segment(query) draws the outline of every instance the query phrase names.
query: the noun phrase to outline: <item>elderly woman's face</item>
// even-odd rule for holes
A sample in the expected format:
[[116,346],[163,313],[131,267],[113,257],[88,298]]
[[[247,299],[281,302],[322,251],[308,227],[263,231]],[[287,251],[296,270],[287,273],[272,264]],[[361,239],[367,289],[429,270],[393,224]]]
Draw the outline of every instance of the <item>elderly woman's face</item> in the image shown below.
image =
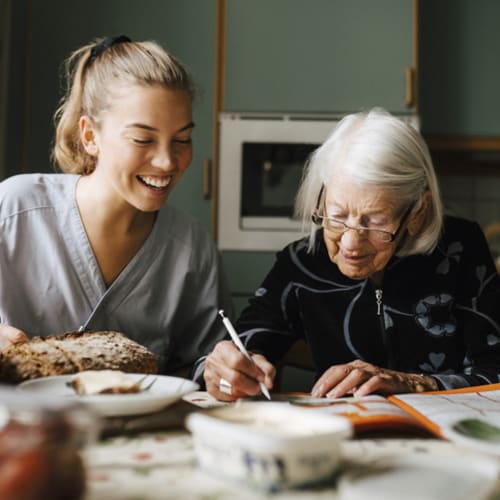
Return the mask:
[[[382,230],[392,233],[398,229],[402,213],[407,207],[403,206],[400,199],[390,190],[378,189],[366,184],[361,184],[348,175],[338,174],[333,176],[326,186],[325,211],[325,216],[338,220],[351,227],[362,227]],[[398,243],[405,231],[403,227],[394,242],[379,242],[370,231],[360,231],[348,229],[343,232],[331,231],[325,224],[324,231],[324,239],[331,261],[335,263],[343,274],[352,279],[363,279],[370,278],[377,280],[381,275],[385,267],[395,252]]]

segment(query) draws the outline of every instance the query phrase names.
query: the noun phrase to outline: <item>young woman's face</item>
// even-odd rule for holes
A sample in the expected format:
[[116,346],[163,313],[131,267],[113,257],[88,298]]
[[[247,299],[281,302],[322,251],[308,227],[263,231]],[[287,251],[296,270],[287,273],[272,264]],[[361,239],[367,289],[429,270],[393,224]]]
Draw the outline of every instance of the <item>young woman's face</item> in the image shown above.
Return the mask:
[[[371,186],[361,184],[347,175],[335,175],[326,186],[325,215],[355,228],[363,227],[387,231],[391,233],[396,231],[401,222],[401,213],[408,208],[401,205],[401,200],[390,191],[377,189]],[[370,235],[371,231],[358,231],[351,229],[341,232],[329,231],[325,226],[324,231],[324,239],[328,252],[331,261],[335,263],[343,274],[353,279],[378,278],[393,255],[402,236],[405,232],[406,222],[403,221],[404,226],[394,241],[389,243],[377,241]]]
[[[156,211],[162,207],[174,187],[190,164],[192,157],[191,133],[193,128],[191,98],[187,92],[180,90],[171,90],[158,86],[137,86],[127,87],[120,91],[119,96],[112,99],[110,109],[103,113],[98,128],[88,120],[95,144],[97,159],[96,168],[92,176],[97,177],[110,196],[126,203],[141,211]],[[82,136],[89,133],[81,121]]]

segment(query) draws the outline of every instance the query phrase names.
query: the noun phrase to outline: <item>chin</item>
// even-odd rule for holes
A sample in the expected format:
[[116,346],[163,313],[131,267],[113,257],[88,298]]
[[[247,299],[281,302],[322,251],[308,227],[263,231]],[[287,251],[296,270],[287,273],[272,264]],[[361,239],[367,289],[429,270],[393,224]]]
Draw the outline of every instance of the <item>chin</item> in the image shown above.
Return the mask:
[[139,211],[145,213],[153,213],[158,211],[165,205],[166,201],[166,199],[159,203],[138,203],[134,204],[134,207]]
[[368,274],[362,273],[364,274],[352,274],[342,273],[350,279],[360,281],[369,278],[370,275]]
[[368,278],[371,274],[372,273],[367,270],[363,269],[358,269],[354,268],[351,266],[339,265],[339,268],[342,273],[343,274],[347,277],[354,280],[362,280]]

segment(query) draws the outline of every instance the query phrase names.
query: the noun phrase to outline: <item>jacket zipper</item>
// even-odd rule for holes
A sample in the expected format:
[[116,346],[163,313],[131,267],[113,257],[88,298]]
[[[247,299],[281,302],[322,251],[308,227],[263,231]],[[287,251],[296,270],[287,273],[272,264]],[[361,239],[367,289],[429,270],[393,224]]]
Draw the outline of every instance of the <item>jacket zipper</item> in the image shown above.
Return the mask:
[[[383,292],[382,289],[377,289],[375,290],[375,294],[377,305],[377,316],[381,317],[382,301]],[[383,320],[382,323],[380,324],[383,324]]]
[[383,293],[382,289],[379,288],[375,290],[375,296],[377,307],[377,315],[379,318],[379,322],[383,344],[387,359],[388,368],[390,369],[394,368],[394,362],[392,348],[389,336],[386,330],[383,312]]

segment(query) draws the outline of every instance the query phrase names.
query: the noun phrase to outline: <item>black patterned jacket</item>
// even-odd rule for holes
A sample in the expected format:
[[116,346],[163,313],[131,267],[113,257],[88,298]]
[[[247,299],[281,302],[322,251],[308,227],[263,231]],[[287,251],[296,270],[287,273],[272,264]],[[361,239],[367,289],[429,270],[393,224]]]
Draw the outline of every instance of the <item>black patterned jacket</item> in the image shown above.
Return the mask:
[[296,339],[303,338],[309,344],[318,376],[332,365],[351,361],[357,358],[382,367],[389,367],[400,371],[433,375],[440,387],[446,389],[500,382],[500,277],[497,273],[485,238],[478,224],[454,217],[446,217],[440,243],[432,254],[391,259],[385,271],[382,286],[377,291],[368,279],[359,281],[345,277],[329,259],[320,231],[318,231],[318,247],[313,254],[307,252],[307,239],[302,239],[292,243],[278,253],[276,262],[236,324],[242,339],[250,350],[264,354],[272,361],[278,361]]

